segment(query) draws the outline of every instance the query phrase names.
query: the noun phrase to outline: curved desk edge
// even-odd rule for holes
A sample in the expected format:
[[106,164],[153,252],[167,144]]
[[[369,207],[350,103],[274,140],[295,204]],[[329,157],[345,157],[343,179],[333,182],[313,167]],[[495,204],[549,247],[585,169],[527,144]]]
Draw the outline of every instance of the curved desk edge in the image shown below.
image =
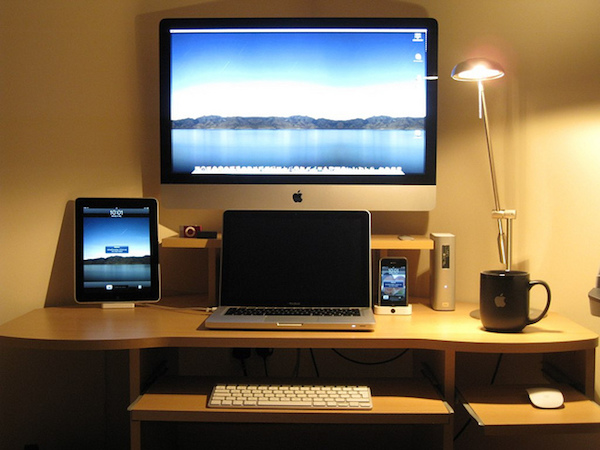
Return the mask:
[[377,327],[373,332],[250,331],[208,330],[203,325],[207,313],[186,309],[167,309],[148,306],[125,310],[109,310],[97,308],[59,307],[37,309],[0,326],[0,345],[23,348],[65,350],[112,350],[160,347],[237,347],[241,339],[247,347],[304,348],[404,348],[465,352],[500,353],[541,353],[593,349],[599,344],[597,334],[558,314],[551,313],[539,323],[528,327],[521,333],[491,333],[483,330],[479,321],[470,317],[469,312],[476,306],[470,303],[459,303],[454,312],[437,312],[422,304],[414,304],[412,316],[377,316]]

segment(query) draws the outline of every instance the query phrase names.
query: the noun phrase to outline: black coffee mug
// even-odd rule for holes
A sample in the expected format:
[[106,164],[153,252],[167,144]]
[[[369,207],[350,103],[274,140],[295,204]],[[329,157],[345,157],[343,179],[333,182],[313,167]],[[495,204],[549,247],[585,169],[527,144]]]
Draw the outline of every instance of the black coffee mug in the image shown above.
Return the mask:
[[[528,272],[521,271],[490,270],[482,272],[480,276],[480,318],[485,329],[489,331],[506,332],[519,332],[528,325],[534,324],[543,318],[550,307],[551,297],[550,288],[546,282],[538,280],[530,281]],[[547,300],[545,308],[537,318],[530,318],[529,295],[530,289],[536,285],[543,285],[547,292]]]

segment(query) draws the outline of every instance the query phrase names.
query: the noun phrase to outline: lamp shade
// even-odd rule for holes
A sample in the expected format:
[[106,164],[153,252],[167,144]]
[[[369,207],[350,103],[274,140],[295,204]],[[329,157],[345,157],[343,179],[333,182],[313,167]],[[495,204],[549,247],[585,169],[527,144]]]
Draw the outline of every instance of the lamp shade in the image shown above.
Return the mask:
[[505,75],[502,67],[497,63],[484,58],[474,58],[461,62],[456,65],[452,71],[451,76],[454,80],[461,81],[469,81],[474,82],[492,80],[500,78]]

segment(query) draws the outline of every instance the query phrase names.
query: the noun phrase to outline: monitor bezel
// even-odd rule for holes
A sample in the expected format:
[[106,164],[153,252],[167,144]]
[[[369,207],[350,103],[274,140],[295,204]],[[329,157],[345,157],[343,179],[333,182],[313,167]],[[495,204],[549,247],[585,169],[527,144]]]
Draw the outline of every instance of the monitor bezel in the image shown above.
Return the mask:
[[[255,185],[279,185],[302,186],[318,185],[331,186],[436,186],[437,132],[437,56],[438,27],[436,20],[431,18],[237,18],[233,19],[217,18],[180,18],[178,19],[163,19],[160,24],[160,109],[161,185],[211,185],[222,186]],[[172,163],[170,98],[171,92],[170,69],[170,33],[172,29],[215,28],[333,28],[426,28],[428,32],[427,75],[427,98],[425,171],[421,174],[408,174],[400,176],[373,175],[369,176],[317,175],[206,175],[202,176],[174,172]]]

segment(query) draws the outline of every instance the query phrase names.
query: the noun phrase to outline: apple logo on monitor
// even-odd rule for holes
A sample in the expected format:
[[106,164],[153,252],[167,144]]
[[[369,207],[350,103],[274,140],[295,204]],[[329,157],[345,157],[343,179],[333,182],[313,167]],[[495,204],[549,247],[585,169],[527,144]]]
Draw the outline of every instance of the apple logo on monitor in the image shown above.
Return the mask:
[[299,203],[303,201],[302,194],[300,190],[299,190],[293,194],[292,197],[294,202]]

